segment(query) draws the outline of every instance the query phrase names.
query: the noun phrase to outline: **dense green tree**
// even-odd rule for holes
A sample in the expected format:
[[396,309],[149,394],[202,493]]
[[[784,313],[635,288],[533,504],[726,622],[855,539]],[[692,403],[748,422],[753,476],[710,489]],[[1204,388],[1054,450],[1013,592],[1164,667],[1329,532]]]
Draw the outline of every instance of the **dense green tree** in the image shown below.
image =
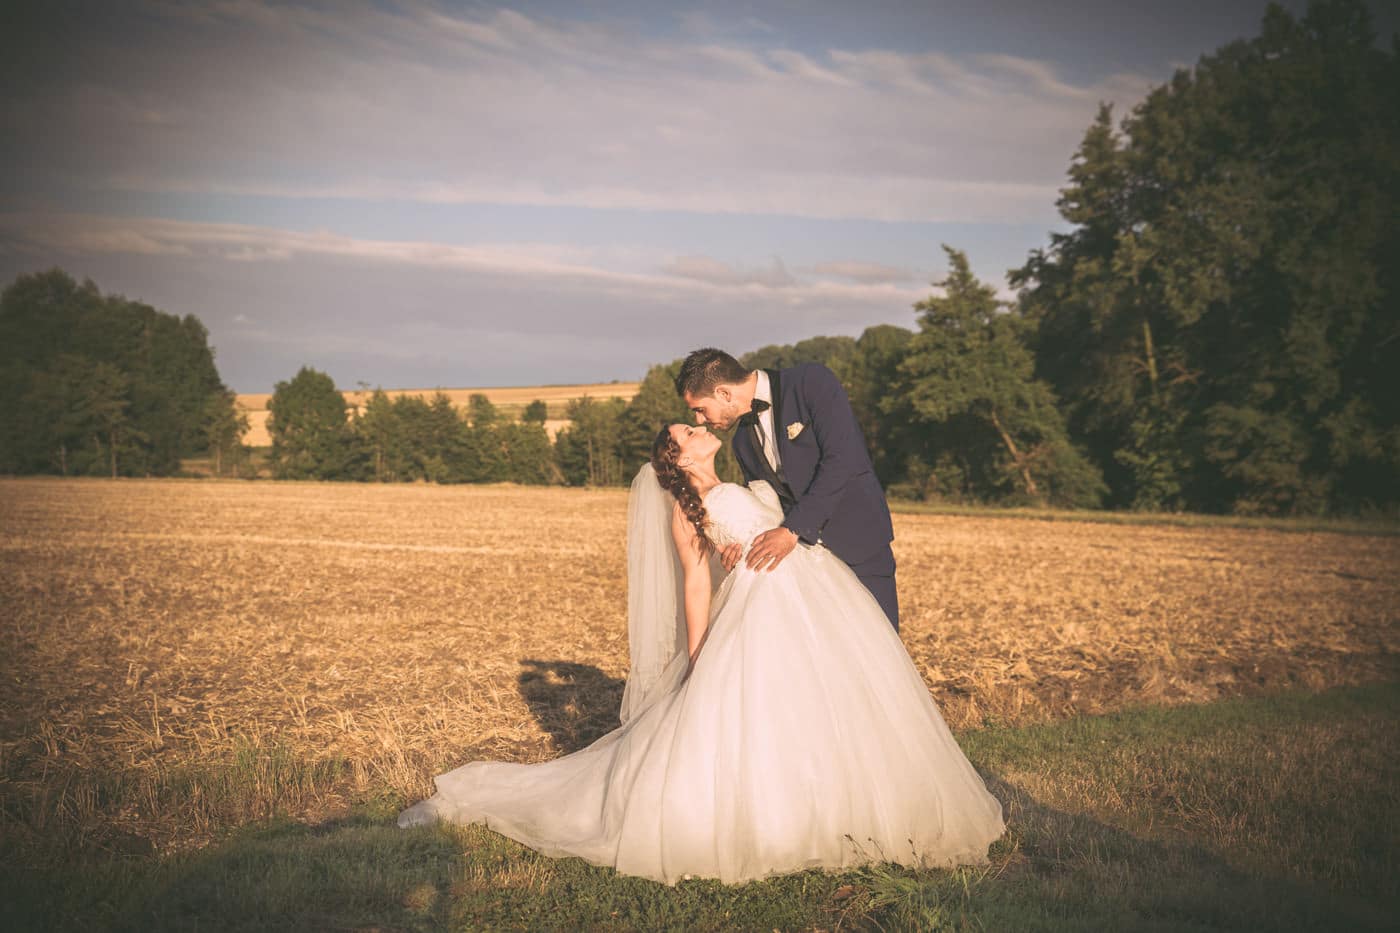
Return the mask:
[[[913,331],[894,325],[879,325],[867,328],[856,342],[856,352],[851,364],[849,375],[843,380],[855,414],[864,435],[878,477],[886,486],[904,480],[909,462],[918,455],[920,444],[911,436],[910,427],[915,421],[906,399],[896,398],[900,364],[908,353],[914,336]],[[920,489],[914,494],[922,499],[924,490]]]
[[347,418],[345,400],[328,375],[309,367],[303,367],[291,381],[277,382],[273,395],[268,404],[269,416],[267,424],[272,441],[271,459],[276,477],[286,479],[360,479],[354,440]]
[[93,365],[86,378],[80,385],[81,398],[79,403],[89,418],[95,440],[100,444],[105,440],[107,460],[111,478],[119,477],[119,454],[123,445],[148,440],[148,436],[134,425],[130,412],[131,378],[112,363],[100,362]]
[[[104,296],[92,282],[77,283],[63,271],[56,270],[18,277],[0,296],[0,469],[16,472],[111,473],[114,462],[118,472],[126,475],[169,474],[178,470],[181,458],[201,454],[208,450],[206,423],[212,408],[232,402],[215,369],[206,331],[194,316],[180,318],[118,296]],[[81,449],[100,442],[105,454],[88,460],[75,445],[74,431],[82,435]],[[94,433],[82,418],[105,420],[106,427]],[[56,419],[47,416],[56,407],[63,410]],[[93,393],[116,393],[99,399]]]
[[628,404],[620,399],[597,400],[587,396],[568,403],[566,412],[570,425],[557,433],[555,442],[556,462],[564,482],[570,485],[618,485],[633,478],[625,470],[619,446],[622,419]]
[[1400,327],[1400,108],[1400,53],[1376,48],[1365,7],[1356,0],[1313,2],[1300,20],[1271,5],[1258,38],[1230,43],[1154,91],[1115,131],[1106,108],[1088,131],[1070,172],[1059,210],[1073,226],[1014,274],[1026,313],[1036,320],[1037,373],[1050,381],[1066,405],[1070,425],[1106,473],[1116,504],[1208,510],[1299,512],[1394,506],[1400,499],[1400,368],[1393,365]]
[[552,444],[541,422],[508,422],[497,425],[494,429],[497,433],[505,464],[503,479],[521,484],[536,485],[552,483],[557,475]]
[[427,401],[421,414],[422,428],[419,438],[421,454],[420,464],[422,478],[434,482],[464,482],[470,478],[465,463],[467,440],[467,425],[447,395],[439,390]]
[[441,449],[436,443],[436,432],[429,403],[420,396],[404,394],[394,397],[393,405],[396,434],[391,460],[396,478],[402,481],[416,481],[427,480],[439,482],[445,478],[446,468]]
[[526,406],[521,415],[521,421],[528,424],[544,424],[548,419],[548,408],[545,402],[539,399],[535,399]]
[[857,343],[855,339],[843,336],[818,336],[802,340],[792,345],[770,345],[743,355],[739,362],[751,369],[782,369],[805,363],[819,363],[826,366],[844,383],[851,379],[858,355]]
[[1023,339],[1024,320],[997,300],[993,289],[974,278],[964,253],[945,246],[951,269],[940,285],[946,294],[927,298],[916,305],[920,327],[899,365],[898,391],[885,401],[890,410],[907,404],[915,423],[925,427],[938,453],[962,457],[961,484],[981,487],[979,497],[988,498],[1012,493],[1033,502],[1073,506],[1096,505],[1102,481],[1070,443],[1049,386],[1033,377],[1034,360]]
[[249,417],[236,406],[236,394],[229,390],[223,392],[209,395],[206,400],[203,425],[206,445],[214,464],[214,475],[223,475],[225,469],[238,469],[246,463],[249,449],[241,442],[249,427]]
[[86,402],[90,396],[85,386],[94,370],[95,362],[86,356],[65,353],[57,356],[42,370],[25,372],[16,389],[23,387],[23,392],[6,419],[13,439],[4,448],[5,454],[13,460],[7,465],[13,471],[52,470],[65,476],[92,472],[92,465],[101,460],[89,451],[89,438],[94,436],[96,428]]
[[130,413],[130,378],[114,365],[76,354],[60,354],[44,369],[32,374],[29,391],[19,400],[32,436],[45,438],[50,445],[48,466],[63,474],[118,476],[127,449],[142,438],[142,432],[134,426]]
[[[427,400],[417,396],[400,396],[392,400],[381,390],[375,390],[355,424],[355,430],[368,457],[373,477],[382,481],[429,481],[438,483],[491,482],[549,483],[555,480],[554,452],[542,422],[518,423],[505,420],[483,396],[474,396],[465,418],[441,390]],[[473,413],[480,423],[470,425],[467,420]]]
[[393,402],[383,390],[377,387],[366,401],[363,409],[357,412],[354,419],[354,429],[359,441],[369,460],[369,474],[375,481],[384,482],[402,479],[400,436],[397,414]]
[[500,416],[496,407],[487,396],[481,393],[474,393],[468,399],[468,419],[473,427],[481,427],[494,424],[499,420]]

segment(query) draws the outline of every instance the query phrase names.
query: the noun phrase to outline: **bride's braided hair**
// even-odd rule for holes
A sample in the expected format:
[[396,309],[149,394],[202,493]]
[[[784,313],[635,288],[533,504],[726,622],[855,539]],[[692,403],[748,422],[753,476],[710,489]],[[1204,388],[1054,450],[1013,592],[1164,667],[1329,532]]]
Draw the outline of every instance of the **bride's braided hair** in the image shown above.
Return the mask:
[[694,527],[701,554],[709,554],[714,548],[705,530],[707,515],[700,496],[694,487],[689,476],[676,463],[680,453],[679,445],[672,436],[669,425],[662,428],[655,440],[652,451],[651,461],[660,486],[675,498],[684,514]]

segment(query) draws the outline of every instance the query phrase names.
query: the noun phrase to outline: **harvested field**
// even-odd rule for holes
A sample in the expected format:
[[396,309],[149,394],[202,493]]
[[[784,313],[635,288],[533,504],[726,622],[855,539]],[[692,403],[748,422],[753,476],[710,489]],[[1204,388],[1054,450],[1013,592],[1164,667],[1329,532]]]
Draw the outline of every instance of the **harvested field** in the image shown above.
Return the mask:
[[[626,667],[624,491],[550,488],[28,479],[0,481],[0,665],[0,787],[6,823],[99,780],[228,759],[244,744],[285,747],[309,759],[344,758],[357,782],[415,797],[428,791],[431,774],[474,757],[540,760],[580,746],[613,726]],[[896,515],[904,641],[955,730],[991,722],[1024,723],[1145,703],[1190,703],[1236,694],[1396,679],[1400,671],[1400,538],[928,515]],[[193,842],[210,827],[164,813],[111,807],[93,790],[81,813],[163,846]]]

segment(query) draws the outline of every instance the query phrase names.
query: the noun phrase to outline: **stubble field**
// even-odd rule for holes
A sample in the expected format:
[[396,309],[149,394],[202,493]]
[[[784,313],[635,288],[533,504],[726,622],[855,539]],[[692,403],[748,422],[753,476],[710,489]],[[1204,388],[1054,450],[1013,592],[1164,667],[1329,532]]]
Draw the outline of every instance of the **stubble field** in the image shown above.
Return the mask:
[[[477,757],[541,760],[576,747],[613,726],[626,665],[624,490],[314,484],[62,481],[0,481],[3,761],[7,782],[33,782],[45,775],[139,769],[228,755],[239,742],[275,740],[300,752],[346,758],[360,774],[414,797],[438,769]],[[895,516],[904,642],[955,731],[990,723],[1020,724],[1147,703],[1191,703],[1237,694],[1396,679],[1400,635],[1400,538],[918,515]],[[174,842],[183,829],[161,825],[161,814],[111,814],[132,831]]]
[[[388,794],[391,808],[429,792],[431,775],[476,757],[538,761],[578,747],[613,727],[626,669],[624,490],[28,479],[0,481],[0,790],[10,857],[59,834],[73,843],[158,853],[197,847],[231,826],[282,811],[307,822],[334,818],[358,791]],[[1400,537],[900,514],[895,517],[904,643],[955,731],[1029,724],[1150,704],[1191,704],[1230,696],[1400,680]],[[247,781],[266,782],[275,801],[231,803],[189,774],[259,761]],[[276,755],[341,763],[335,782],[278,770]]]

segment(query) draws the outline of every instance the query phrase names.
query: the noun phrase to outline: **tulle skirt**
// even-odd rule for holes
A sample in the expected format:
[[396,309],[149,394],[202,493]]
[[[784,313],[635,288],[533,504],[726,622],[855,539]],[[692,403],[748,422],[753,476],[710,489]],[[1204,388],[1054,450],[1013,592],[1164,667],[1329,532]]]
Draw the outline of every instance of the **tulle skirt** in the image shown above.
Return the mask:
[[685,657],[676,659],[644,706],[623,725],[583,750],[537,765],[477,761],[436,777],[437,794],[403,813],[401,826],[441,819],[482,823],[549,856],[574,856],[669,884],[690,876],[736,882],[815,867],[842,868],[878,860],[923,867],[986,863],[988,846],[1004,832],[1001,807],[958,747],[900,641],[876,602],[846,565],[823,548],[798,548],[775,571],[758,573],[739,567],[716,592],[708,636],[688,677]]

